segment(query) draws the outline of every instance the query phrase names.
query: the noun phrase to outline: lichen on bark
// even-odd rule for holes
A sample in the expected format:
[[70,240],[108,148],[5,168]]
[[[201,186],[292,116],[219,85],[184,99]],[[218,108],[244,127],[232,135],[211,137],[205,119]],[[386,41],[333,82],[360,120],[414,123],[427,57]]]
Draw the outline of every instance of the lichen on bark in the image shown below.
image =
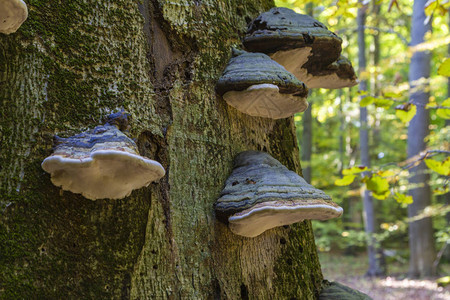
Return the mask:
[[[248,21],[273,5],[270,1],[261,0],[147,1],[111,1],[75,0],[71,2],[30,0],[28,19],[15,35],[0,36],[0,99],[2,107],[0,122],[1,151],[0,156],[0,299],[30,298],[235,299],[265,299],[290,297],[313,299],[317,294],[322,278],[309,222],[271,230],[254,239],[237,237],[215,219],[213,206],[231,170],[234,156],[244,150],[267,151],[290,169],[300,173],[293,119],[273,120],[247,116],[228,106],[215,92],[214,86],[230,55],[231,45],[241,45],[240,39]],[[51,153],[53,134],[69,136],[100,124],[105,114],[123,107],[133,116],[129,136],[136,139],[141,154],[160,161],[168,172],[164,178],[122,200],[89,200],[53,186],[48,175],[40,168],[41,161]]]

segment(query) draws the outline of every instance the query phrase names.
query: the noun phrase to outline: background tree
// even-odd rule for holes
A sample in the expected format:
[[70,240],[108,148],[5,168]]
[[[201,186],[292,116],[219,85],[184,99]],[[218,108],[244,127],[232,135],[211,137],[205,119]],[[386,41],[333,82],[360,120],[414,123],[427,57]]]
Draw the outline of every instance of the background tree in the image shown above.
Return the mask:
[[[240,113],[215,96],[214,86],[229,58],[232,45],[239,45],[248,21],[274,5],[267,0],[142,1],[50,1],[29,0],[29,18],[16,34],[0,35],[0,136],[2,150],[0,154],[0,299],[48,298],[215,299],[219,298],[236,299],[314,299],[320,289],[322,278],[310,222],[274,229],[250,240],[234,235],[214,217],[213,205],[231,171],[233,158],[241,151],[250,149],[267,151],[293,171],[301,172],[293,119],[274,120],[251,117]],[[136,139],[141,154],[160,161],[168,173],[164,178],[122,200],[88,200],[79,195],[62,191],[50,183],[50,176],[39,167],[42,160],[51,153],[54,133],[66,137],[103,123],[104,116],[123,107],[132,117],[129,136]]]
[[[411,92],[410,97],[410,102],[416,105],[417,111],[410,123],[408,129],[408,145],[407,152],[409,158],[414,158],[427,148],[425,139],[429,133],[429,111],[424,107],[428,104],[429,94],[430,60],[430,55],[429,51],[415,51],[412,56],[410,65],[409,76]],[[436,255],[435,250],[432,221],[430,217],[410,222],[409,227],[410,263],[410,275],[414,277],[421,276],[429,276],[437,273],[433,266]],[[425,163],[421,162],[410,170],[411,175],[409,181],[411,186],[409,190],[414,202],[408,206],[408,216],[412,218],[419,214],[424,209],[431,204],[431,193],[429,183],[430,178]],[[425,38],[425,34],[431,30],[431,25],[430,21],[426,21],[425,8],[426,1],[422,0],[414,0],[413,10],[411,34],[411,47],[424,42]]]
[[[368,237],[368,251],[369,267],[367,273],[368,276],[378,276],[383,274],[380,257],[377,253],[376,241],[374,235],[376,228],[375,212],[374,209],[373,200],[368,189],[364,189],[363,194],[363,200],[365,228]],[[360,76],[365,76],[367,62],[366,55],[365,28],[366,12],[368,8],[368,4],[363,4],[358,10],[357,22],[358,34],[358,68]],[[369,128],[367,107],[363,106],[360,109],[360,150],[361,164],[364,166],[370,167]],[[366,79],[360,79],[359,90],[362,92],[367,92],[368,88]]]

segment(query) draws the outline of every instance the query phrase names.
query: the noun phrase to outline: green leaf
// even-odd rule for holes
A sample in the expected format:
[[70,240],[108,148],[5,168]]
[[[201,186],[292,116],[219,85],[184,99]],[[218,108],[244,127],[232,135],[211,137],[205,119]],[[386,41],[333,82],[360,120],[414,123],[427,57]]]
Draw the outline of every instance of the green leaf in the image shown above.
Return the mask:
[[434,196],[444,195],[445,194],[449,192],[449,188],[448,185],[444,185],[446,186],[441,186],[433,190],[433,192],[432,192]]
[[409,204],[413,203],[413,199],[412,196],[407,195],[398,193],[395,193],[394,196],[394,198],[398,203]]
[[379,107],[387,109],[389,108],[393,105],[394,101],[389,99],[380,98],[376,98],[374,102],[376,107]]
[[425,14],[428,16],[432,15],[435,9],[437,8],[438,4],[436,0],[430,0],[425,3]]
[[374,192],[372,192],[372,196],[377,199],[380,200],[384,200],[388,198],[390,194],[390,191],[386,191],[386,192],[379,194],[378,194]]
[[390,170],[385,170],[387,171],[378,171],[376,174],[381,177],[391,177],[395,175],[395,173],[394,172]]
[[370,171],[370,169],[365,166],[361,166],[363,165],[359,166],[355,166],[351,168],[344,169],[342,172],[343,175],[349,175],[358,174],[363,172]]
[[450,77],[450,58],[446,58],[443,63],[442,63],[438,69],[438,75],[447,76],[445,77]]
[[346,186],[352,183],[356,177],[355,175],[347,175],[340,179],[337,179],[334,184],[338,186]]
[[415,115],[417,110],[416,105],[412,104],[411,105],[409,111],[400,110],[396,110],[396,115],[403,123],[407,123],[411,121],[411,120]]
[[363,98],[362,98],[360,102],[360,106],[363,107],[365,107],[371,104],[375,101],[375,98],[371,96],[367,96]]
[[450,176],[450,157],[448,157],[445,161],[441,162],[431,159],[425,159],[425,162],[428,168],[436,172],[441,175],[448,176]]
[[[436,112],[436,114],[440,117],[444,119],[450,119],[450,109],[437,109]],[[450,107],[450,98],[447,99],[441,103],[441,106]]]
[[367,188],[368,189],[378,195],[382,195],[389,191],[389,184],[387,179],[377,176],[372,176],[372,177],[366,180],[366,184]]
[[402,96],[402,94],[400,93],[390,92],[386,92],[382,95],[384,95],[384,97],[389,98],[401,98]]

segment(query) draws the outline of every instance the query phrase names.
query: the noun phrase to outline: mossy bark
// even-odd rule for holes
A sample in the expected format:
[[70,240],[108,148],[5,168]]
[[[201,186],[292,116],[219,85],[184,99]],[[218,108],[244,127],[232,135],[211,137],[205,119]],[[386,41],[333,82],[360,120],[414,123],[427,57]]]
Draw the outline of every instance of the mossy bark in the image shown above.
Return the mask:
[[[231,171],[234,156],[242,150],[265,150],[292,170],[301,172],[292,118],[277,121],[247,116],[230,107],[215,93],[214,86],[229,57],[231,45],[241,46],[240,39],[249,20],[274,4],[265,0],[142,1],[53,1],[29,0],[29,17],[16,34],[0,35],[0,140],[0,299],[34,298],[47,299],[123,298],[140,299],[310,299],[317,297],[322,279],[310,222],[271,230],[253,239],[236,236],[215,219],[213,205]],[[90,200],[55,187],[40,166],[41,161],[52,152],[52,135],[68,136],[103,123],[104,115],[123,108],[132,115],[130,137],[135,138],[141,154],[160,161],[168,172],[164,178],[122,200]]]

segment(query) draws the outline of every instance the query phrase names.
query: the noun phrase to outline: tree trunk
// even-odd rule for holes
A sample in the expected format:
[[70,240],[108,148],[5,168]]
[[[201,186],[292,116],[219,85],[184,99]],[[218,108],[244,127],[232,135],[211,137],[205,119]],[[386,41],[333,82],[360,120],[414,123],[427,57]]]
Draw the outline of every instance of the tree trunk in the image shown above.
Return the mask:
[[309,103],[308,107],[304,112],[302,120],[302,129],[303,129],[301,137],[301,159],[303,164],[302,173],[303,178],[309,183],[311,183],[311,167],[312,145],[312,137],[313,131],[312,127],[313,123],[312,112],[312,103]]
[[[238,112],[216,96],[214,86],[230,56],[231,45],[239,45],[248,21],[274,5],[269,0],[142,1],[83,1],[55,2],[29,0],[29,18],[16,34],[0,35],[0,100],[2,105],[0,131],[1,144],[0,161],[0,299],[36,298],[43,299],[220,299],[314,299],[320,290],[322,279],[310,221],[271,230],[255,238],[243,238],[232,234],[226,226],[215,219],[213,207],[232,168],[233,159],[240,151],[253,149],[267,151],[293,171],[301,172],[293,118],[279,120],[251,117]],[[54,186],[39,164],[51,153],[53,135],[69,136],[103,123],[102,117],[122,107],[132,115],[130,137],[136,139],[141,154],[161,162],[166,170],[166,176],[148,187],[137,190],[125,199],[92,201]]]
[[[312,108],[312,102],[309,102],[309,107],[303,112],[302,125],[303,132],[302,130],[301,149],[301,159],[303,163],[302,174],[303,178],[309,183],[311,183],[311,168],[312,146],[313,127]],[[313,3],[309,1],[306,5],[306,13],[313,17]],[[310,90],[309,95],[313,92]]]
[[[409,77],[411,91],[410,101],[417,106],[417,113],[411,121],[408,130],[408,147],[407,151],[408,157],[412,157],[426,149],[426,145],[425,138],[428,134],[429,114],[425,106],[428,102],[429,95],[427,91],[427,84],[418,84],[417,80],[423,78],[428,80],[430,73],[430,54],[427,50],[426,52],[415,52],[411,59]],[[410,265],[409,272],[411,277],[428,276],[435,274],[433,263],[436,256],[431,218],[425,218],[420,220],[410,223],[409,230],[410,258]],[[410,170],[410,194],[413,198],[413,203],[408,206],[408,216],[413,217],[420,213],[423,209],[431,204],[431,191],[428,183],[429,179],[429,175],[425,164],[422,162],[418,165]],[[413,7],[412,25],[411,34],[411,46],[422,43],[426,32],[431,30],[431,22],[424,24],[426,16],[424,10],[426,0],[415,0]]]
[[[369,191],[366,188],[363,192],[363,204],[364,210],[365,230],[368,237],[368,252],[369,268],[367,272],[367,276],[377,276],[382,274],[380,266],[380,260],[377,256],[376,243],[373,235],[375,232],[375,215],[372,198]],[[363,73],[366,68],[366,57],[365,34],[364,29],[366,16],[367,4],[359,8],[357,16],[358,36],[358,50],[359,74]],[[360,107],[360,150],[361,164],[370,168],[369,143],[369,136],[367,114],[367,107]],[[359,87],[360,91],[367,91],[367,80],[361,80]]]

